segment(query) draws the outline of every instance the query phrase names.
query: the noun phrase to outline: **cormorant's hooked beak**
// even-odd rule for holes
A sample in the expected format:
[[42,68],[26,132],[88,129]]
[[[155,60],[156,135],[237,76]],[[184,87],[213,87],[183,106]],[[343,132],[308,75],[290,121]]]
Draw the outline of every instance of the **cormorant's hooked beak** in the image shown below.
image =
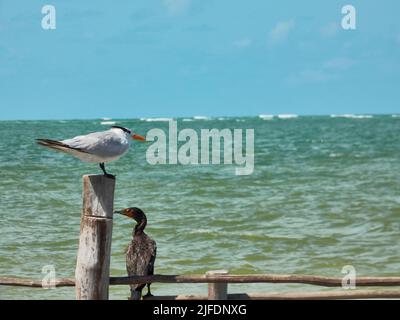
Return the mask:
[[126,209],[122,210],[118,210],[113,212],[116,214],[120,214],[125,216],[129,218],[134,218],[131,212],[126,210]]
[[131,137],[136,140],[143,141],[145,142],[146,140],[146,138],[142,136],[137,134],[133,134]]

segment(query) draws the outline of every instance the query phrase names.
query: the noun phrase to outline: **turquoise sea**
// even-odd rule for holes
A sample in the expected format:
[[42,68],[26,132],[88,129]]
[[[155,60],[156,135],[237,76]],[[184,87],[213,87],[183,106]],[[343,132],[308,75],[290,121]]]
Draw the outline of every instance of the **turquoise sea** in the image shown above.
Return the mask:
[[[389,115],[375,115],[371,117],[302,116],[295,118],[266,120],[258,117],[197,119],[178,119],[178,129],[227,128],[253,128],[255,133],[255,172],[248,176],[234,176],[234,167],[229,165],[149,165],[144,154],[149,144],[136,143],[126,156],[106,167],[117,176],[115,209],[133,205],[142,208],[148,215],[147,233],[157,241],[158,249],[155,271],[160,274],[202,274],[209,270],[228,269],[232,274],[287,273],[313,274],[340,277],[343,265],[353,265],[360,276],[398,276],[400,269],[399,241],[400,234],[400,117]],[[82,174],[101,173],[97,165],[83,163],[70,156],[49,151],[36,145],[34,138],[62,139],[109,128],[99,120],[72,120],[68,121],[0,121],[0,276],[42,279],[42,267],[54,264],[57,278],[74,276],[80,223]],[[111,275],[126,275],[124,249],[130,240],[133,222],[117,215],[114,219],[111,270]],[[38,289],[0,286],[0,299],[74,299],[74,288]],[[207,284],[153,284],[154,295],[175,294],[206,294]],[[321,289],[305,285],[247,284],[230,286],[229,292],[253,292]],[[128,127],[143,135],[153,128],[168,129],[168,122],[144,120],[117,120],[115,124]],[[129,294],[128,286],[113,286],[110,293],[110,299],[125,299]]]

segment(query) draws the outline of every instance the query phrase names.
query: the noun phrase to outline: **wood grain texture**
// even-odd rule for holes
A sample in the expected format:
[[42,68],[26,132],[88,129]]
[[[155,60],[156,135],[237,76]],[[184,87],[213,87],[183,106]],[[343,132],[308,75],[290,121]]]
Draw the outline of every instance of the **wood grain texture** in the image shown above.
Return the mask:
[[[43,281],[41,280],[25,279],[21,278],[9,277],[0,277],[0,285],[7,286],[20,286],[25,287],[42,288],[43,286]],[[68,287],[75,286],[75,279],[69,278],[62,278],[58,279],[55,279],[55,286],[58,287]]]
[[[207,276],[203,275],[156,275],[151,276],[109,277],[110,285],[126,285],[138,283],[145,283],[149,282],[158,283],[204,283],[217,282],[240,283],[288,283],[307,284],[328,287],[341,287],[342,279],[334,277],[325,277],[313,275],[250,275]],[[400,286],[400,277],[357,277],[356,286],[368,287],[379,286],[383,287],[388,286]],[[24,279],[12,277],[0,277],[0,285],[37,287],[41,287],[41,281],[32,279]],[[74,278],[56,279],[57,286],[70,286],[75,282]]]
[[82,215],[107,218],[112,219],[113,217],[113,210],[114,196],[115,184],[116,180],[107,177],[103,175],[83,175],[83,206]]
[[75,273],[76,293],[77,300],[108,300],[109,276],[111,249],[113,208],[115,180],[101,175],[85,175],[83,178],[83,207],[81,219],[79,246]]
[[[115,285],[122,285],[134,283],[145,283],[150,282],[157,283],[204,283],[217,282],[240,283],[290,283],[307,284],[328,287],[342,287],[342,278],[336,277],[331,277],[312,275],[284,275],[266,274],[244,275],[217,275],[213,276],[197,275],[156,275],[150,276],[110,277],[110,284]],[[400,277],[357,277],[356,282],[356,286],[400,286]]]
[[[227,282],[210,282],[208,285],[208,300],[227,300],[228,284]],[[228,275],[228,271],[226,270],[212,270],[214,271],[209,271],[206,273],[206,277],[224,276]]]

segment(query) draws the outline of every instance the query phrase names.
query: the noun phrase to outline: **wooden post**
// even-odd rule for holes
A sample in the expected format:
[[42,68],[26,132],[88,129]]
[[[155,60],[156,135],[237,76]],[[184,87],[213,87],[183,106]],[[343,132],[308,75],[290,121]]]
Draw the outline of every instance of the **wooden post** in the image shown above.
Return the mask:
[[115,179],[109,178],[103,175],[83,175],[83,207],[81,220],[79,246],[78,251],[75,275],[76,285],[76,299],[81,300],[108,300],[109,278],[110,262],[112,231],[113,206],[114,200]]
[[[227,300],[228,295],[227,294],[228,289],[227,291],[228,286],[227,282],[224,282],[220,283],[209,283],[208,286],[208,300]],[[206,274],[206,277],[209,276],[228,275],[228,271],[226,270],[216,270],[212,271],[208,271]]]

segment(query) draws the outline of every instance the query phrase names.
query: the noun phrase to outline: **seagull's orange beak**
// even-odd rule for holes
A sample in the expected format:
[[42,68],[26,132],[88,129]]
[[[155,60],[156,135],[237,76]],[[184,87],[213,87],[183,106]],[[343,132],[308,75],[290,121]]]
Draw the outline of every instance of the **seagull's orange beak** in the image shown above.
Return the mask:
[[140,135],[134,134],[132,135],[132,139],[133,139],[141,141],[146,141],[146,138]]

